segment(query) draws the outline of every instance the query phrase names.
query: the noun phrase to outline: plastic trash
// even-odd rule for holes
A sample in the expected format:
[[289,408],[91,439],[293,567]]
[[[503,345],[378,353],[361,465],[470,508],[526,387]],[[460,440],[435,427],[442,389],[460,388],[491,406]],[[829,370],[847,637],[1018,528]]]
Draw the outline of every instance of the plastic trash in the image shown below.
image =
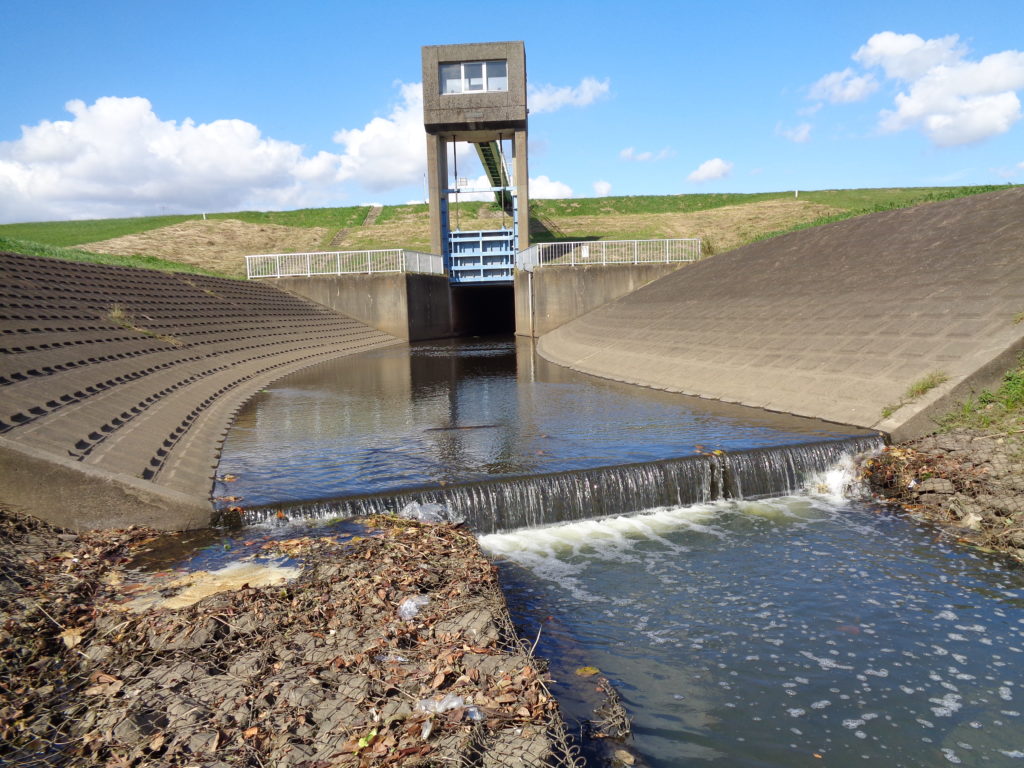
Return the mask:
[[397,612],[398,618],[407,622],[417,616],[421,608],[425,607],[430,601],[429,597],[424,595],[415,595],[403,599],[399,604]]
[[456,524],[464,522],[464,517],[452,512],[442,505],[434,503],[421,503],[413,500],[399,511],[398,516],[404,518],[426,523],[437,523],[448,522]]
[[465,701],[463,697],[452,694],[446,694],[443,698],[439,699],[430,698],[418,701],[415,709],[418,711],[439,714],[465,706]]
[[468,706],[465,715],[468,720],[476,722],[484,720],[486,716],[484,714],[477,706]]

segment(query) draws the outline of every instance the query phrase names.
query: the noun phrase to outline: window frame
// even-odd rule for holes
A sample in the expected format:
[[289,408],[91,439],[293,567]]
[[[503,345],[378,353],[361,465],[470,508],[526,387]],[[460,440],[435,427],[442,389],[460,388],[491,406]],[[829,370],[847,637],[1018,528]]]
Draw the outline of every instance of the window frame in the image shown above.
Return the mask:
[[[485,93],[507,93],[509,89],[508,64],[507,58],[456,62],[439,62],[438,67],[439,90],[441,96],[462,95],[477,95]],[[505,88],[501,89],[489,89],[490,79],[488,69],[490,64],[502,64],[504,69],[503,79]],[[470,89],[466,70],[467,66],[479,65],[480,69],[481,88]],[[459,66],[460,78],[456,81],[444,75],[445,68],[453,68]],[[460,90],[454,91],[445,90],[448,82],[458,82]]]

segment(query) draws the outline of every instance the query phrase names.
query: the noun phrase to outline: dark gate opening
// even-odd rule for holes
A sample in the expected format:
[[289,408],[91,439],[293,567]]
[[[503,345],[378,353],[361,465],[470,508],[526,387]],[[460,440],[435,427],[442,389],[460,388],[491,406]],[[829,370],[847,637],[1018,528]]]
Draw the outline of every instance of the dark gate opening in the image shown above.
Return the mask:
[[515,313],[514,286],[510,284],[497,284],[495,285],[451,286],[451,297],[454,328],[457,335],[488,335],[511,334],[515,332]]

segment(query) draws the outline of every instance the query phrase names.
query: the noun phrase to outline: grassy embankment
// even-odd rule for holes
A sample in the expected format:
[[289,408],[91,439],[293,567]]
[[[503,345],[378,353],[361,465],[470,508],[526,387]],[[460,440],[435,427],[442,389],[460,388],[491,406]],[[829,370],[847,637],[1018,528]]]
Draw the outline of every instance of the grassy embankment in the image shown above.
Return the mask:
[[[385,206],[373,225],[363,226],[370,207],[327,208],[277,212],[233,212],[188,216],[184,215],[78,221],[25,223],[0,226],[0,249],[82,261],[211,274],[239,276],[244,253],[326,249],[333,240],[339,250],[354,250],[401,247],[429,250],[429,213],[426,204]],[[800,192],[798,198],[791,192],[614,197],[531,201],[531,236],[534,241],[636,239],[701,236],[715,253],[796,230],[863,214],[996,190],[1001,186],[829,190]],[[452,205],[452,227],[467,230],[496,228],[508,223],[508,217],[492,202],[467,202]],[[281,248],[276,242],[260,250],[259,232],[284,227],[307,231],[302,245]],[[238,244],[238,226],[256,234],[244,245]],[[126,246],[114,247],[109,241],[136,235]],[[237,229],[218,231],[218,223],[230,222]],[[104,249],[120,250],[123,255],[103,254]]]
[[[972,429],[1016,437],[1020,440],[1024,440],[1024,354],[1021,354],[1016,367],[1005,373],[1000,387],[994,391],[984,391],[975,399],[970,399],[964,403],[955,411],[947,415],[940,423],[940,429],[947,432],[956,429]],[[1018,322],[1024,322],[1024,311],[1018,317]]]

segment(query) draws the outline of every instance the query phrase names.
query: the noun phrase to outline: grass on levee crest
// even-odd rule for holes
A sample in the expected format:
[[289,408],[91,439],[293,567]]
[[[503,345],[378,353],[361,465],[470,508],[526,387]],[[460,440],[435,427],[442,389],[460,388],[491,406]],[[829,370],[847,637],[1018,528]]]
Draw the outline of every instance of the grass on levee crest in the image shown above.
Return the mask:
[[[588,239],[648,239],[672,237],[702,237],[717,251],[862,214],[1004,189],[1000,186],[861,189],[769,192],[748,194],[724,193],[531,200],[531,238],[537,242]],[[386,205],[372,224],[364,226],[370,206],[358,206],[258,212],[254,211],[9,224],[0,226],[0,248],[37,255],[101,263],[219,275],[239,273],[234,252],[204,263],[206,268],[176,262],[176,248],[165,249],[162,258],[144,255],[115,256],[94,253],[69,247],[153,232],[172,225],[199,220],[233,220],[255,225],[265,224],[301,228],[321,227],[327,233],[320,248],[355,250],[404,247],[416,250],[430,249],[429,213],[427,204]],[[450,209],[452,229],[491,229],[509,225],[509,219],[494,202],[453,202]],[[771,215],[754,214],[758,204],[776,207]],[[301,251],[309,248],[295,247],[282,250]],[[744,214],[744,207],[751,205],[751,215]]]
[[55,246],[43,243],[21,240],[0,236],[0,252],[8,252],[31,256],[40,256],[78,262],[151,269],[161,271],[206,275],[220,277],[231,277],[223,273],[204,269],[191,265],[150,256],[138,255],[126,256],[96,253],[82,250]]

